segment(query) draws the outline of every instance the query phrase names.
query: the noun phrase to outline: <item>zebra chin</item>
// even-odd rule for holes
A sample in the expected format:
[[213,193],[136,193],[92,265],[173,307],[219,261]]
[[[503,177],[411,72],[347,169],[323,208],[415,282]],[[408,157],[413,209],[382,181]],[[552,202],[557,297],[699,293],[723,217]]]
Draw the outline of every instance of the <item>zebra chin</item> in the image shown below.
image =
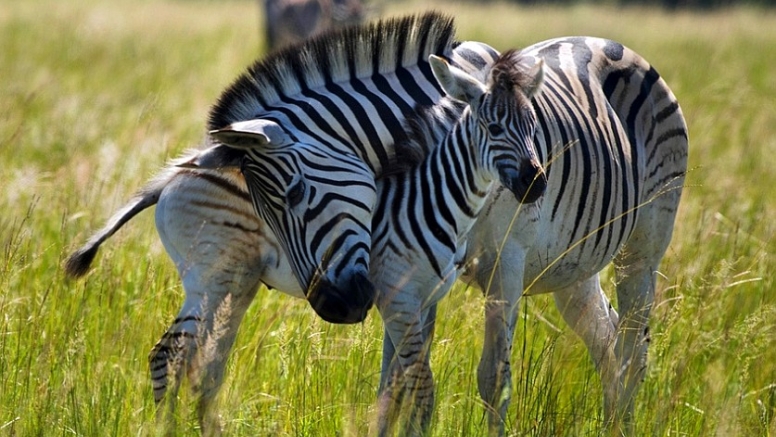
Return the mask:
[[306,298],[317,314],[327,322],[338,324],[353,324],[363,322],[374,303],[375,297],[375,288],[365,272],[354,273],[346,282],[346,287],[339,287],[321,275],[313,282]]
[[547,180],[546,175],[541,165],[535,161],[526,161],[522,165],[519,171],[511,167],[499,168],[499,179],[502,184],[513,193],[518,201],[525,204],[533,203],[540,199],[545,193],[547,186]]

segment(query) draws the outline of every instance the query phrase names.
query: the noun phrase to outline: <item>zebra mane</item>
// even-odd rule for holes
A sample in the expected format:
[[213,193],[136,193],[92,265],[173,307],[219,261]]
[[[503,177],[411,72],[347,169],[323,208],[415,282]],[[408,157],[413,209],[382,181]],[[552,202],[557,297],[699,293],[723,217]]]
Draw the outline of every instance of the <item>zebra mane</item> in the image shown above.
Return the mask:
[[466,104],[446,96],[435,105],[429,106],[416,106],[413,113],[408,116],[405,121],[403,138],[395,144],[395,156],[384,169],[379,178],[402,173],[418,165],[428,154],[432,150],[441,144],[453,126],[460,118]]
[[489,88],[495,89],[499,88],[507,92],[513,92],[517,90],[528,90],[533,84],[535,78],[527,73],[532,63],[526,63],[527,58],[523,52],[517,49],[510,49],[499,55],[489,73]]
[[266,112],[266,108],[288,98],[331,85],[388,73],[426,63],[430,54],[445,56],[451,53],[454,43],[454,26],[452,17],[435,12],[428,12],[421,15],[381,20],[373,23],[331,31],[273,53],[255,62],[229,87],[224,91],[210,112],[208,124],[210,129],[222,128],[233,122],[257,118]]

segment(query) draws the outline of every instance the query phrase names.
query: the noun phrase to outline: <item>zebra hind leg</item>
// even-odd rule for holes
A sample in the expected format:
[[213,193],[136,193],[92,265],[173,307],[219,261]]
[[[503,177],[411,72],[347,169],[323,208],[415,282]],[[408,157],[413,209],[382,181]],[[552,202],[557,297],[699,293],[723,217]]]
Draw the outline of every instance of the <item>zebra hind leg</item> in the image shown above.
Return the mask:
[[619,394],[620,381],[617,360],[615,354],[615,344],[619,319],[617,312],[611,306],[600,285],[599,273],[575,286],[554,292],[555,304],[566,322],[584,342],[601,380],[603,392],[604,410],[607,419],[613,415]]
[[157,420],[170,429],[176,428],[176,410],[178,393],[183,377],[187,372],[190,360],[196,346],[196,338],[194,333],[181,329],[186,322],[196,321],[196,318],[188,317],[186,318],[177,318],[149,353],[149,364],[154,400],[157,405]]
[[646,374],[647,360],[647,351],[650,339],[648,321],[655,297],[657,271],[660,262],[670,242],[678,195],[659,197],[641,209],[637,224],[627,243],[615,260],[616,272],[616,286],[620,319],[615,347],[615,351],[620,371],[620,391],[613,420],[613,430],[629,435],[633,435],[634,419],[634,399]]

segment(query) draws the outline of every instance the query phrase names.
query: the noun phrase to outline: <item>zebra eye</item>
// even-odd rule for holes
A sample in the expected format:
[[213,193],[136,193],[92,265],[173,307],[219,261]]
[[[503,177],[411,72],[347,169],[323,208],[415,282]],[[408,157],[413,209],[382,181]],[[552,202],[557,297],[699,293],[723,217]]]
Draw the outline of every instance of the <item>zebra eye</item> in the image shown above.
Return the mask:
[[498,136],[504,133],[504,129],[501,125],[494,123],[492,123],[487,126],[487,128],[489,132],[492,136]]
[[304,198],[305,190],[305,183],[301,180],[299,180],[291,186],[289,188],[286,194],[286,201],[289,207],[294,207],[300,203],[301,203]]

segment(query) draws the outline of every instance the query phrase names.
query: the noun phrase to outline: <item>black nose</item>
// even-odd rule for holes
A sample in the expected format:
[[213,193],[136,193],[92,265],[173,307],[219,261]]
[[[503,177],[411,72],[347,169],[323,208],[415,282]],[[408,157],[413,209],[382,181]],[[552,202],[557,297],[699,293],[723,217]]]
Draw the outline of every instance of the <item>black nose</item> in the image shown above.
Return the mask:
[[545,193],[547,186],[547,179],[544,171],[541,165],[535,161],[528,161],[523,163],[521,167],[519,180],[515,192],[517,199],[523,203],[529,204],[535,202]]
[[374,286],[364,273],[357,273],[350,278],[347,288],[341,289],[324,278],[320,278],[316,285],[312,287],[307,296],[308,301],[319,316],[327,322],[338,324],[353,324],[363,322],[374,302],[375,294]]

